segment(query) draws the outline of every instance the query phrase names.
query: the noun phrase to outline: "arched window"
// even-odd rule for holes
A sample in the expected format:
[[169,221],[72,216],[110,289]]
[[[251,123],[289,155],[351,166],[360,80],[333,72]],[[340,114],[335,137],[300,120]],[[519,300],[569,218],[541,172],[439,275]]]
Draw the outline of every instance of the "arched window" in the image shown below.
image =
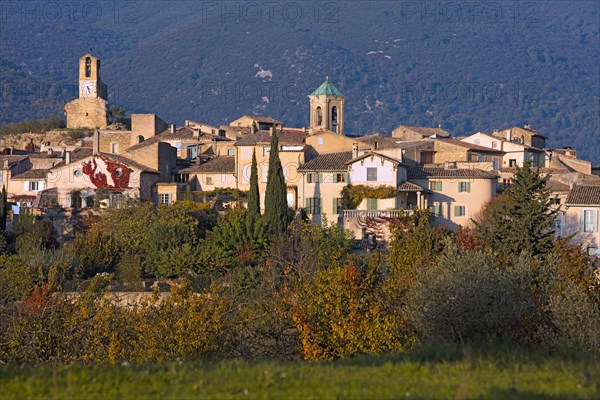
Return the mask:
[[91,77],[91,59],[90,57],[86,57],[85,64],[85,77]]
[[333,106],[331,110],[331,127],[334,132],[339,133],[338,130],[338,116],[337,107]]
[[321,126],[322,124],[322,110],[320,106],[319,105],[316,109],[316,124],[317,126]]

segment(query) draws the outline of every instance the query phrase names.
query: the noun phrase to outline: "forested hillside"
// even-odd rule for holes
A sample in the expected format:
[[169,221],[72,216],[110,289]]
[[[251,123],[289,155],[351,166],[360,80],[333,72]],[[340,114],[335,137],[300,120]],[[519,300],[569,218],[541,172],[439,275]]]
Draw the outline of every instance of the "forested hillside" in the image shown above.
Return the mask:
[[324,80],[327,70],[346,97],[346,128],[349,133],[389,132],[400,124],[441,125],[456,136],[529,123],[549,138],[548,147],[574,146],[582,157],[600,164],[600,6],[596,1],[550,2],[437,3],[407,2],[324,2],[317,3],[209,2],[172,1],[126,2],[70,3],[35,4],[29,9],[16,2],[4,8],[0,34],[1,123],[62,114],[62,105],[77,95],[77,59],[90,50],[102,60],[102,79],[109,87],[109,101],[131,111],[155,112],[164,119],[178,124],[189,118],[219,125],[243,114],[271,115],[291,127],[308,125],[308,100],[306,96]]

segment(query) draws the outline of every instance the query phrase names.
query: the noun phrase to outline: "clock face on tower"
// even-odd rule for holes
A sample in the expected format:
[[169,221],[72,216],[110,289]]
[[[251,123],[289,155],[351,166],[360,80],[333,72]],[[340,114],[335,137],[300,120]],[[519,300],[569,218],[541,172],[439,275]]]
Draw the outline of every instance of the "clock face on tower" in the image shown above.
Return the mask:
[[81,97],[95,97],[96,93],[96,87],[95,82],[91,81],[82,81],[81,86]]

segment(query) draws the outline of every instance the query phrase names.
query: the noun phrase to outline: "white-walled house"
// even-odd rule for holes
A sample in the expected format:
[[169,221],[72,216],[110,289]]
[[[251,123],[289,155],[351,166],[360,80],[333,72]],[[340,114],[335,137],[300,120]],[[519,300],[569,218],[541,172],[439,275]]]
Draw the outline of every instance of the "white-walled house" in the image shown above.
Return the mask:
[[542,167],[546,167],[546,154],[544,150],[521,143],[496,137],[482,132],[478,132],[467,137],[461,139],[461,141],[481,146],[499,150],[504,152],[501,167],[522,167],[525,159],[531,159],[534,166]]

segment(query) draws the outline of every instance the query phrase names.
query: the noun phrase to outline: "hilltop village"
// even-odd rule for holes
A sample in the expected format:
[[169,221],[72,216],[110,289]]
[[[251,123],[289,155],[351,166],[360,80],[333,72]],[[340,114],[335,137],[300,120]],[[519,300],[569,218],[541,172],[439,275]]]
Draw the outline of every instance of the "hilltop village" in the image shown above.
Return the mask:
[[[219,207],[227,207],[233,201],[225,189],[247,191],[250,186],[250,169],[253,152],[257,157],[262,209],[266,186],[271,134],[278,135],[280,157],[286,181],[288,206],[295,210],[303,209],[311,221],[318,224],[336,223],[352,232],[358,241],[373,240],[385,241],[389,234],[384,221],[412,213],[416,209],[431,209],[431,224],[456,230],[460,226],[468,226],[486,204],[511,184],[515,170],[528,160],[544,175],[551,174],[548,185],[560,210],[556,230],[560,236],[573,236],[573,241],[582,245],[590,255],[600,255],[600,177],[593,173],[590,162],[577,158],[577,152],[570,148],[552,149],[546,148],[546,137],[529,125],[508,127],[490,132],[476,132],[466,137],[455,137],[441,127],[420,127],[400,125],[388,136],[376,133],[359,136],[347,135],[344,130],[344,95],[328,77],[310,95],[310,123],[308,127],[294,128],[269,117],[245,115],[225,125],[214,126],[203,121],[186,120],[182,126],[167,123],[155,114],[131,114],[131,128],[115,122],[109,111],[107,86],[101,79],[100,60],[88,53],[79,59],[79,97],[65,105],[67,131],[89,131],[90,135],[79,139],[75,144],[63,144],[51,132],[39,143],[32,142],[23,149],[5,148],[2,155],[0,180],[13,207],[12,218],[23,208],[31,208],[42,214],[58,209],[68,212],[74,209],[120,207],[130,198],[168,205],[180,201],[218,201]],[[364,191],[359,203],[350,208],[342,200],[342,191],[348,187],[361,187]],[[99,193],[104,195],[98,205]]]

